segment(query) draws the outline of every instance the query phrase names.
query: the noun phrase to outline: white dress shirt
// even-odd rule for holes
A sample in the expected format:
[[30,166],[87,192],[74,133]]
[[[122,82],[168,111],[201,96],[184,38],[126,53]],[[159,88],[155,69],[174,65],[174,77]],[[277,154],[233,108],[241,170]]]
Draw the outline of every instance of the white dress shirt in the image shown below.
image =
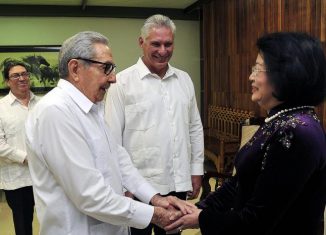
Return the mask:
[[32,177],[37,214],[40,224],[40,235],[88,235],[92,234],[101,235],[107,234],[114,235],[123,235],[128,234],[128,226],[143,228],[149,224],[154,211],[152,206],[138,202],[123,196],[123,187],[134,193],[143,201],[148,203],[153,195],[157,193],[134,168],[126,151],[114,141],[104,121],[104,108],[103,103],[94,104],[68,81],[60,80],[57,87],[43,97],[28,117],[26,124],[26,131],[30,172]]
[[27,156],[26,150],[24,125],[28,113],[35,105],[40,98],[31,93],[30,96],[30,100],[28,106],[21,104],[19,100],[15,97],[11,91],[7,95],[0,100],[0,189],[13,190],[32,185],[32,183],[28,167],[27,165],[23,163]]
[[193,84],[189,75],[185,72],[170,66],[162,80],[157,74],[152,74],[140,58],[136,64],[117,74],[117,82],[110,87],[106,98],[105,117],[116,140],[125,147],[131,156],[134,164],[145,178],[162,194],[166,194],[172,191],[182,192],[192,190],[191,175],[203,175],[203,160],[204,156],[203,129],[197,106]]

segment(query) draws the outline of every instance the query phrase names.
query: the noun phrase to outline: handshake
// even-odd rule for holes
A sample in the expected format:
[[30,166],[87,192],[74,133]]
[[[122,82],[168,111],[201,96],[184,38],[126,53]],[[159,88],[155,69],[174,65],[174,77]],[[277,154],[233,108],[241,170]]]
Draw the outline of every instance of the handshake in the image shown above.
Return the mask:
[[175,233],[180,232],[184,229],[193,228],[198,228],[198,217],[201,210],[194,205],[189,202],[181,200],[173,196],[163,197],[155,194],[151,200],[151,203],[154,207],[154,213],[151,222],[164,229],[169,233]]

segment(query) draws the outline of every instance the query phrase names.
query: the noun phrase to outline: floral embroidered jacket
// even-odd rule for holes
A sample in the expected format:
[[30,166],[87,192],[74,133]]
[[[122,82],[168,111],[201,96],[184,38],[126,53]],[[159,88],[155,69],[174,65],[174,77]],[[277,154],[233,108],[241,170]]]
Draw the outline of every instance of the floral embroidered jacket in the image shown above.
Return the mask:
[[[260,127],[253,137],[238,153],[235,160],[236,175],[230,181],[223,184],[218,190],[207,197],[200,205],[203,209],[199,217],[200,228],[203,235],[212,234],[216,235],[255,234],[291,235],[316,235],[320,228],[325,207],[326,193],[326,140],[325,133],[313,109],[306,108],[282,113]],[[289,107],[283,104],[270,110],[269,117]]]

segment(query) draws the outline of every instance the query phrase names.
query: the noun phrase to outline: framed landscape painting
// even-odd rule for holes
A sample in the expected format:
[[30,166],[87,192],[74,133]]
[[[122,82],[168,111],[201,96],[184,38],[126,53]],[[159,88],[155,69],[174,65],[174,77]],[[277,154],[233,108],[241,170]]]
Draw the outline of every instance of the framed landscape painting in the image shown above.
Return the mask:
[[0,94],[8,94],[9,89],[6,85],[2,72],[3,70],[3,64],[4,60],[8,58],[17,59],[25,62],[27,66],[30,73],[30,78],[31,90],[36,93],[45,93],[55,87],[59,79],[58,64],[58,56],[60,48],[61,47],[57,45],[47,46],[41,45],[43,46],[0,46],[0,71],[1,69],[0,78]]

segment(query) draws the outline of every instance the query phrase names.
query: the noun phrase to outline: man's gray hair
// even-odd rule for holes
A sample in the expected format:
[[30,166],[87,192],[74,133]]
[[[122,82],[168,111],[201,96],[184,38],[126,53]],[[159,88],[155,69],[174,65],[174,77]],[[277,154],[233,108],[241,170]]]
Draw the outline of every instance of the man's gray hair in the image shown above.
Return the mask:
[[91,31],[83,31],[85,32],[80,32],[71,37],[64,41],[60,50],[59,55],[59,72],[60,78],[66,79],[68,76],[68,62],[72,59],[80,57],[82,58],[91,59],[95,56],[94,44],[99,43],[106,45],[108,45],[108,38],[103,35],[99,33]]
[[150,30],[155,27],[165,27],[170,28],[174,36],[176,29],[176,27],[173,21],[168,17],[160,14],[155,14],[157,15],[153,15],[146,19],[146,20],[142,28],[141,29],[141,36],[145,41],[149,34],[149,32]]

